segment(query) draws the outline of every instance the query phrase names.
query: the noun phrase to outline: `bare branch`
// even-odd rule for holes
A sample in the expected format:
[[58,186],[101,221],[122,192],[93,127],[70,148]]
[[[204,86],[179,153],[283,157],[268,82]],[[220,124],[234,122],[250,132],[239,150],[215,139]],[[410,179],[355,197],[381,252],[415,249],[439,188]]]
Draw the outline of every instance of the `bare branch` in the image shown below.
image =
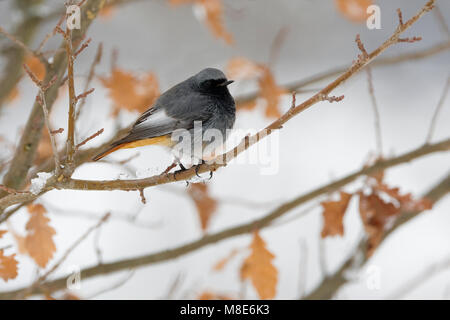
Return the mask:
[[444,89],[440,98],[437,106],[433,115],[425,143],[430,143],[435,130],[438,117],[446,99],[448,92],[450,88],[450,75],[449,75],[445,84]]
[[[256,229],[262,229],[270,225],[276,220],[295,208],[317,197],[340,189],[344,186],[361,176],[370,174],[377,171],[382,170],[400,163],[408,162],[415,158],[409,158],[414,154],[418,155],[414,151],[393,159],[381,161],[370,167],[363,168],[359,171],[300,196],[290,201],[283,204],[268,214],[258,219],[213,234],[207,235],[200,239],[175,248],[145,255],[138,257],[90,267],[82,270],[84,279],[106,274],[114,273],[121,270],[143,266],[158,263],[179,257],[214,243],[240,235],[253,232]],[[328,298],[343,284],[347,281],[343,276],[344,271],[348,269],[352,263],[351,257],[338,271],[337,273],[327,278],[325,283],[330,284],[331,282],[332,286],[326,286],[325,289],[320,288],[309,294],[306,298],[321,297]],[[429,192],[425,195],[430,201],[435,202],[440,199],[450,191],[450,175]],[[46,293],[59,290],[66,287],[66,277],[57,279],[43,283],[40,287],[35,289],[31,294],[40,294],[44,289]],[[8,299],[29,288],[26,288],[12,291],[0,293],[0,299]],[[398,219],[394,225],[392,230],[409,220]],[[414,217],[420,213],[417,212],[405,214],[408,217]],[[447,142],[447,148],[450,148],[450,139]],[[364,247],[362,243],[359,247]],[[387,232],[386,237],[390,234]],[[404,213],[401,217],[405,217]]]
[[377,150],[378,157],[382,157],[382,137],[380,121],[380,117],[379,110],[375,94],[373,82],[371,66],[366,68],[367,75],[369,94],[371,99],[373,111],[374,112],[375,124],[375,135]]
[[84,145],[91,140],[95,138],[104,132],[104,128],[103,128],[99,130],[98,131],[87,138],[80,143],[76,145],[75,149],[78,150],[80,147]]

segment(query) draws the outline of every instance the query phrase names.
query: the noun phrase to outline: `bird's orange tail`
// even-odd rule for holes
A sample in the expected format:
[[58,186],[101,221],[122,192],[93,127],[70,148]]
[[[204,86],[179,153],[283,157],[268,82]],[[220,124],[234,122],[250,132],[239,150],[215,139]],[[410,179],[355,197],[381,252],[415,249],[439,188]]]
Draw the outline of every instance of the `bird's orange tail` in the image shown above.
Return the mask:
[[129,141],[120,143],[123,139],[117,142],[112,144],[109,148],[96,156],[91,160],[97,161],[110,154],[111,153],[120,149],[133,148],[140,147],[148,145],[152,145],[171,146],[175,143],[171,140],[170,135],[164,135],[166,136],[161,136],[150,138],[133,141]]
[[97,155],[93,158],[92,159],[93,161],[97,161],[108,155],[113,152],[117,150],[122,148],[126,143],[125,144],[121,144],[116,146],[113,146],[109,148],[101,153]]

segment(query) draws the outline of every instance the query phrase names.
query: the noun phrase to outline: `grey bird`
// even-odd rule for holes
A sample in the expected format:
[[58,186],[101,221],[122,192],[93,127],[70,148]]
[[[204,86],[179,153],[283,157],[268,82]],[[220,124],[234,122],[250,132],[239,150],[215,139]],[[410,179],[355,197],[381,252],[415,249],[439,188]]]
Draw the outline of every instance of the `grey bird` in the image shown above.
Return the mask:
[[228,80],[223,72],[214,68],[206,68],[195,75],[169,89],[158,98],[152,106],[137,119],[126,136],[114,142],[104,151],[92,159],[96,161],[117,150],[150,145],[160,145],[172,148],[178,143],[171,136],[180,129],[187,130],[194,135],[194,123],[200,120],[202,133],[209,129],[217,129],[225,140],[227,136],[227,131],[233,127],[236,113],[235,102],[229,91],[227,86],[235,81]]

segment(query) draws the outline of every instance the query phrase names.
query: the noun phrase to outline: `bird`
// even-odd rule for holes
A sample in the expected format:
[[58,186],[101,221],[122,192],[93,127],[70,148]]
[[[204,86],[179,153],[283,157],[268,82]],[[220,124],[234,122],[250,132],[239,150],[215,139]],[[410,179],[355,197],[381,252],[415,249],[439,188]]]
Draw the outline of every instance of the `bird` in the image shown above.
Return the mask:
[[[110,154],[120,149],[127,149],[150,145],[164,146],[174,150],[178,142],[173,137],[178,132],[186,130],[192,138],[196,134],[197,123],[201,122],[201,137],[210,129],[214,129],[221,134],[221,139],[212,139],[221,141],[214,141],[215,145],[224,143],[230,130],[234,126],[236,113],[235,102],[227,87],[235,81],[229,80],[221,70],[214,68],[205,68],[196,74],[177,84],[162,94],[148,110],[141,114],[124,137],[111,143],[109,147],[94,157],[92,161],[97,161]],[[185,169],[176,155],[175,157],[181,169]],[[191,144],[195,143],[199,138],[193,138]],[[202,141],[202,149],[206,142]],[[204,163],[203,157],[200,161]]]

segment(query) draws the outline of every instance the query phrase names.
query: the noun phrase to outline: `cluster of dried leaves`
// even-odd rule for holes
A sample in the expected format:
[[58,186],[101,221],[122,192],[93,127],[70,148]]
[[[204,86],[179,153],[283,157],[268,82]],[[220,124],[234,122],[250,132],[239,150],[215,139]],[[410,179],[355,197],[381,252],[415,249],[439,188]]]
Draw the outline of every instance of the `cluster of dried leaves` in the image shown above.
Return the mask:
[[[49,225],[50,219],[46,216],[47,212],[44,206],[40,204],[31,204],[27,206],[27,208],[30,215],[29,219],[25,227],[26,231],[26,235],[20,235],[10,228],[11,233],[16,242],[19,254],[26,255],[32,258],[36,265],[44,269],[52,258],[56,250],[56,248],[53,237],[56,233],[53,227]],[[15,254],[8,256],[4,255],[3,249],[0,249],[0,278],[6,281],[10,279],[14,279],[18,274],[18,263],[15,258]],[[7,232],[5,231],[0,231],[0,238]]]
[[405,212],[409,212],[426,210],[432,208],[432,202],[425,198],[415,200],[410,193],[402,194],[399,188],[394,187],[390,187],[382,181],[383,174],[372,177],[368,177],[366,184],[363,188],[351,194],[341,191],[339,200],[333,201],[325,201],[321,203],[323,210],[323,216],[324,222],[321,234],[323,238],[337,235],[344,236],[344,227],[343,220],[351,199],[354,196],[359,198],[359,211],[361,220],[368,238],[367,256],[371,256],[382,240],[384,234],[389,227],[399,215]]
[[109,94],[114,103],[114,108],[113,115],[117,115],[120,110],[123,109],[130,111],[144,112],[147,108],[153,104],[160,94],[159,85],[156,75],[152,72],[149,72],[142,76],[138,77],[129,72],[127,72],[118,68],[114,68],[109,77],[100,77],[102,84],[109,90]]

